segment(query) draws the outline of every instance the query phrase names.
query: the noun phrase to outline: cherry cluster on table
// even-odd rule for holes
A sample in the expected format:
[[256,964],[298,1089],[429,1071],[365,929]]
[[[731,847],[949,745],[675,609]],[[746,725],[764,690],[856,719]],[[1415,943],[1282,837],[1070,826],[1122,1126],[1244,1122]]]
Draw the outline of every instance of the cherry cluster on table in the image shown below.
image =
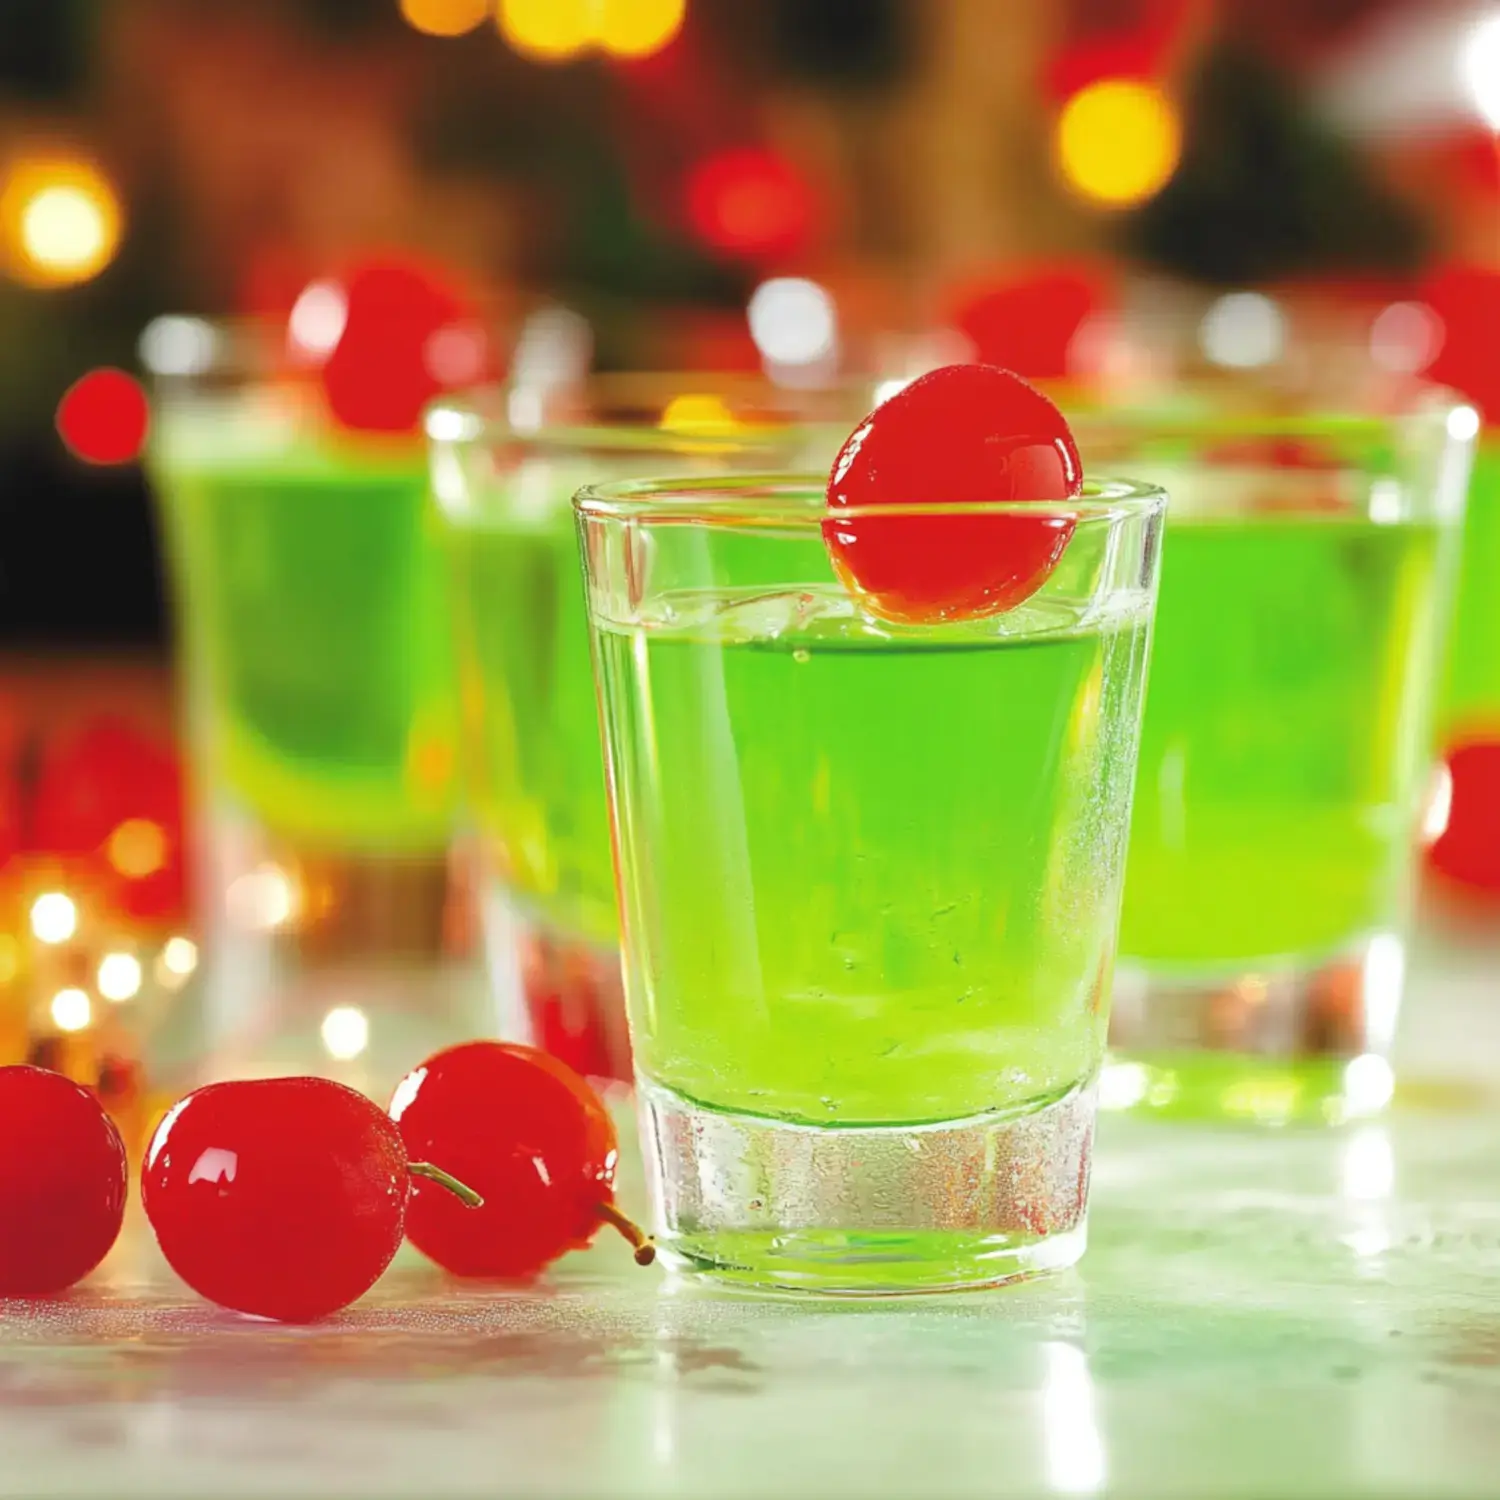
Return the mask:
[[[517,1044],[478,1040],[437,1053],[406,1076],[385,1112],[362,1094],[325,1078],[295,1077],[212,1084],[187,1095],[166,1112],[146,1151],[140,1184],[143,1206],[167,1261],[193,1290],[228,1309],[269,1319],[301,1323],[330,1315],[364,1295],[390,1265],[404,1237],[439,1266],[460,1277],[526,1279],[609,1224],[625,1235],[641,1265],[654,1259],[654,1246],[613,1203],[617,1150],[613,1121],[584,1079],[548,1054]],[[29,1066],[0,1068],[0,1297],[49,1296],[69,1288],[99,1265],[120,1234],[128,1191],[127,1155],[118,1131],[93,1094],[59,1074]]]

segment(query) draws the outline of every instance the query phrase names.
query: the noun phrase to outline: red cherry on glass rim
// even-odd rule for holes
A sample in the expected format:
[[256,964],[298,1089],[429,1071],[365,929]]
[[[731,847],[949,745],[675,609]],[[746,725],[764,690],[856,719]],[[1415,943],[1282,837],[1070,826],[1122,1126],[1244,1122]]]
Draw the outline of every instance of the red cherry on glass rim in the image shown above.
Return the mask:
[[185,1097],[168,1112],[151,1141],[142,1174],[143,1204],[167,1261],[189,1286],[209,1300],[239,1312],[282,1321],[308,1322],[335,1312],[362,1296],[386,1269],[401,1243],[412,1178],[427,1173],[459,1193],[467,1191],[427,1164],[409,1162],[400,1135],[388,1116],[360,1093],[324,1078],[296,1077],[210,1085]]
[[[826,493],[831,514],[822,523],[824,541],[837,574],[875,615],[897,622],[973,619],[1009,610],[1033,594],[1050,575],[1076,529],[1072,511],[1045,507],[980,514],[920,514],[921,507],[1073,501],[1082,493],[1082,466],[1071,432],[1054,404],[1015,374],[989,365],[952,365],[922,376],[876,408],[846,441],[834,464]],[[877,512],[890,506],[912,507],[889,517]]]
[[1451,782],[1451,799],[1446,826],[1427,853],[1432,867],[1450,882],[1492,899],[1500,897],[1500,737],[1467,739],[1449,751],[1446,763]]
[[94,1270],[114,1244],[122,1225],[127,1189],[127,1158],[119,1132],[91,1093],[59,1074],[31,1066],[0,1067],[0,1290],[0,1296],[39,1296],[61,1292]]
[[583,1079],[555,1058],[527,1046],[480,1040],[440,1052],[412,1071],[396,1089],[390,1109],[411,1154],[433,1153],[485,1198],[483,1208],[465,1212],[423,1182],[415,1185],[406,1229],[412,1244],[445,1269],[459,1276],[504,1279],[530,1277],[567,1251],[585,1247],[603,1223],[610,1223],[632,1244],[641,1265],[654,1259],[654,1246],[613,1204],[613,1185],[617,1159],[616,1132],[607,1110]]

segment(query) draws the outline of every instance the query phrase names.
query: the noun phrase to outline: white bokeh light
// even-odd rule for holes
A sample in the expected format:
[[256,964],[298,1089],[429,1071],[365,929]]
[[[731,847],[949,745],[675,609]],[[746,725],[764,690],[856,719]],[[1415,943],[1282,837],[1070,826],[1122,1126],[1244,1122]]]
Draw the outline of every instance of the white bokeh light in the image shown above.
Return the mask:
[[816,364],[833,356],[837,347],[837,314],[833,299],[826,289],[809,279],[785,277],[768,280],[756,288],[748,303],[748,318],[751,335],[764,360],[770,365],[801,366]]
[[139,992],[142,984],[142,969],[139,960],[129,953],[114,952],[105,954],[100,962],[97,973],[97,987],[102,997],[111,1002],[120,1003],[133,999]]
[[1478,22],[1468,34],[1463,47],[1461,66],[1465,87],[1477,111],[1491,130],[1500,132],[1500,10]]
[[77,1032],[86,1029],[92,1020],[92,1006],[86,991],[76,988],[66,988],[54,995],[50,1005],[50,1014],[53,1022],[62,1032]]
[[60,892],[49,892],[38,896],[32,906],[30,916],[33,933],[42,943],[61,944],[73,937],[77,929],[78,915],[76,904],[69,896]]
[[320,281],[311,283],[302,291],[293,307],[288,324],[288,340],[293,352],[311,360],[320,361],[331,355],[342,337],[348,317],[347,293],[335,282]]
[[353,1006],[338,1006],[328,1012],[321,1025],[321,1036],[325,1050],[336,1060],[351,1060],[365,1051],[369,1041],[369,1022],[363,1011]]
[[1370,334],[1370,350],[1373,361],[1383,369],[1399,374],[1415,374],[1427,369],[1439,354],[1444,337],[1444,326],[1436,313],[1424,304],[1415,302],[1397,302],[1386,307],[1373,321]]
[[138,351],[142,364],[154,375],[184,377],[200,375],[211,369],[218,355],[219,335],[210,323],[201,318],[169,315],[155,318],[145,328],[139,341]]
[[1284,351],[1286,340],[1286,319],[1276,302],[1262,293],[1238,292],[1224,295],[1212,304],[1203,318],[1199,331],[1199,343],[1204,356],[1212,363],[1231,369],[1260,368],[1276,362]]

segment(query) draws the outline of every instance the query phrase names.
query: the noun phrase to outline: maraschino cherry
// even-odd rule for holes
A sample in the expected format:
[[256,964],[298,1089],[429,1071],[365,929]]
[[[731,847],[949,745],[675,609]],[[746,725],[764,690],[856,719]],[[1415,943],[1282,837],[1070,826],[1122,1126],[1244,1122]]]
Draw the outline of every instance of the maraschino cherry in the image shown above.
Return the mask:
[[[1055,568],[1077,525],[1065,503],[1081,495],[1082,465],[1071,432],[1054,403],[1017,376],[997,367],[971,364],[942,367],[921,377],[877,407],[846,441],[834,464],[826,492],[830,514],[823,522],[823,537],[837,574],[871,612],[887,620],[910,623],[979,618],[1011,609],[1035,593]],[[1062,502],[1061,507],[921,515],[919,507]],[[899,514],[881,515],[885,507],[903,507]]]
[[127,1186],[126,1154],[119,1132],[91,1093],[57,1073],[30,1066],[0,1067],[0,1264],[0,1296],[43,1296],[61,1292],[86,1276],[102,1261],[117,1239],[123,1219]]
[[1446,826],[1427,853],[1432,867],[1454,886],[1491,901],[1500,899],[1500,734],[1466,738],[1449,750],[1446,760],[1452,793]]
[[623,1233],[641,1265],[654,1259],[654,1246],[614,1204],[613,1187],[617,1158],[616,1133],[607,1110],[583,1079],[558,1060],[527,1046],[480,1040],[440,1052],[407,1075],[394,1094],[390,1110],[412,1155],[435,1155],[485,1197],[484,1207],[470,1213],[424,1183],[416,1183],[407,1221],[407,1236],[418,1249],[451,1273],[469,1278],[516,1279],[531,1277],[567,1251],[585,1247],[605,1222]]
[[360,1093],[324,1078],[300,1077],[214,1084],[190,1094],[168,1111],[149,1146],[142,1175],[142,1201],[164,1254],[178,1275],[205,1298],[233,1310],[279,1321],[308,1322],[338,1311],[365,1293],[386,1269],[401,1243],[413,1177],[428,1176],[455,1202],[479,1203],[477,1196],[434,1166],[409,1161],[399,1132],[388,1116]]

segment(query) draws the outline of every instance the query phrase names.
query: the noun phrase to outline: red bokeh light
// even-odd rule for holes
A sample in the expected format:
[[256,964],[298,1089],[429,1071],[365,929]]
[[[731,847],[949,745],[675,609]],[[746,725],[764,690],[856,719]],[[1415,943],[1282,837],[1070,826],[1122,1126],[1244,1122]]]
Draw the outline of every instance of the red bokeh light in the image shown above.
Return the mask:
[[753,261],[797,254],[808,246],[814,234],[819,208],[814,190],[796,167],[776,153],[760,148],[743,148],[719,152],[698,163],[689,174],[686,189],[686,210],[689,227],[704,244],[723,253]]
[[1088,318],[1112,308],[1116,300],[1113,282],[1106,270],[1085,265],[1061,265],[1019,270],[969,280],[950,290],[946,321],[968,339],[979,362],[999,365],[1032,380],[1058,380],[1072,373],[1073,343]]
[[1428,857],[1433,868],[1453,884],[1490,897],[1500,897],[1500,738],[1479,739],[1462,742],[1449,752],[1446,763],[1451,777],[1451,805],[1446,829],[1432,845]]
[[[1173,54],[1201,12],[1201,0],[1111,0],[1111,4],[1079,7],[1086,12],[1083,24],[1076,24],[1046,64],[1042,81],[1044,93],[1053,103],[1061,103],[1089,85],[1106,78],[1157,79],[1170,70]],[[1095,21],[1087,12],[1098,13]]]
[[492,372],[491,351],[477,312],[437,271],[413,264],[392,261],[362,265],[341,282],[348,307],[342,332],[320,373],[330,412],[339,425],[355,430],[388,433],[415,432],[425,405],[444,391],[480,382]]
[[170,922],[183,916],[186,900],[182,767],[174,750],[115,718],[99,718],[47,749],[34,790],[28,843],[36,853],[68,863],[119,912],[142,922]]
[[1488,420],[1500,422],[1500,360],[1496,353],[1496,341],[1500,331],[1500,271],[1474,266],[1450,266],[1435,273],[1421,288],[1421,298],[1440,322],[1441,338],[1435,357],[1423,374],[1430,379],[1453,388],[1475,403]]
[[56,413],[56,427],[67,448],[79,459],[95,465],[113,465],[134,462],[144,450],[150,422],[149,402],[141,383],[121,369],[101,368],[82,377],[63,395]]

